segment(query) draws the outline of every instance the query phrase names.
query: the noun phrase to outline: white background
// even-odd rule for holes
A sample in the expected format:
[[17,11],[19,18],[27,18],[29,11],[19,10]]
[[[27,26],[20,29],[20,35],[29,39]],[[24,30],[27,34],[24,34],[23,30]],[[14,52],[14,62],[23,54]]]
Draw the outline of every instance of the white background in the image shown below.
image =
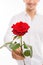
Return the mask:
[[[0,46],[4,44],[4,36],[6,32],[10,21],[12,17],[13,16],[19,13],[25,9],[25,3],[24,5],[23,0],[0,0]],[[16,60],[13,59],[11,55],[11,52],[6,48],[2,48],[4,49],[0,49],[0,65],[7,65],[5,64],[10,65],[15,65],[13,64],[17,65],[17,64]],[[40,14],[43,14],[43,0],[40,0],[39,5],[37,8],[37,12]]]

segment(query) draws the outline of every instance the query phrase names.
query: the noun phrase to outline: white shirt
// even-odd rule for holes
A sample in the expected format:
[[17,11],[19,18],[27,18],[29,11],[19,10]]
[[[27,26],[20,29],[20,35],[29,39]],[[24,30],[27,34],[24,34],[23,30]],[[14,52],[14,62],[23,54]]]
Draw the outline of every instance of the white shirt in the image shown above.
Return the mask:
[[[33,50],[33,57],[32,58],[26,57],[24,60],[25,60],[25,64],[28,65],[42,65],[43,63],[43,54],[42,53],[43,51],[41,47],[43,47],[43,16],[41,15],[35,14],[37,15],[35,15],[33,20],[32,21],[30,17],[25,11],[13,17],[10,23],[9,22],[9,27],[5,35],[4,40],[5,43],[8,42],[12,41],[14,34],[10,31],[12,31],[11,26],[17,22],[22,21],[28,23],[30,26],[30,31],[29,29],[28,33],[26,33],[23,37],[23,39],[26,43],[27,44],[32,46]],[[18,65],[24,65],[23,60],[18,60],[17,59]],[[9,47],[8,48],[9,50]]]

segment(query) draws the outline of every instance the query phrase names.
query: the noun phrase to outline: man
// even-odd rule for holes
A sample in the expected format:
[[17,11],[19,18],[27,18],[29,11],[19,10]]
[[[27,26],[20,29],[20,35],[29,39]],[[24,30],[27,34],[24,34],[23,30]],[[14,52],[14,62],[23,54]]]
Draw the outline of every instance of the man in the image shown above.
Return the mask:
[[[18,21],[26,21],[30,26],[31,27],[29,33],[25,35],[27,36],[23,39],[27,42],[31,42],[27,44],[33,45],[32,46],[33,50],[33,56],[30,60],[30,58],[25,58],[16,54],[13,50],[12,53],[12,57],[17,60],[19,65],[24,65],[23,60],[25,60],[25,64],[28,65],[42,65],[43,63],[43,57],[41,51],[41,46],[43,42],[43,28],[42,30],[43,26],[43,16],[42,15],[38,15],[36,11],[36,7],[39,1],[40,0],[23,0],[26,6],[26,10],[18,15],[14,16],[11,21],[7,32],[4,39],[5,42],[8,42],[12,40],[13,34],[12,34],[10,26]],[[21,48],[19,48],[15,51],[19,53],[21,52]]]

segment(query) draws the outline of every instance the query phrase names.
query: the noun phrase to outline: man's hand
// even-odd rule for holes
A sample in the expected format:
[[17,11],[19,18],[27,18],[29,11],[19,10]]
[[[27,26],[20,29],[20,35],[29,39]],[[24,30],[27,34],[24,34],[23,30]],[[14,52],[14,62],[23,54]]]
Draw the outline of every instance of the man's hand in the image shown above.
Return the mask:
[[24,58],[21,54],[21,48],[19,48],[15,51],[12,50],[12,57],[17,60],[24,60]]

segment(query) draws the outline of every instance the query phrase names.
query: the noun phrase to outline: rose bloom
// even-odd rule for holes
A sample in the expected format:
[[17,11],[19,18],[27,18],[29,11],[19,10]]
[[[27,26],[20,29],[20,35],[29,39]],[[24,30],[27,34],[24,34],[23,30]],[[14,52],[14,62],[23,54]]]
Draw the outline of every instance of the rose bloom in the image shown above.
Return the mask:
[[12,25],[11,28],[13,28],[12,32],[14,32],[12,33],[18,36],[23,36],[27,31],[28,33],[28,29],[31,27],[26,23],[21,21],[20,22],[16,22],[18,23]]

